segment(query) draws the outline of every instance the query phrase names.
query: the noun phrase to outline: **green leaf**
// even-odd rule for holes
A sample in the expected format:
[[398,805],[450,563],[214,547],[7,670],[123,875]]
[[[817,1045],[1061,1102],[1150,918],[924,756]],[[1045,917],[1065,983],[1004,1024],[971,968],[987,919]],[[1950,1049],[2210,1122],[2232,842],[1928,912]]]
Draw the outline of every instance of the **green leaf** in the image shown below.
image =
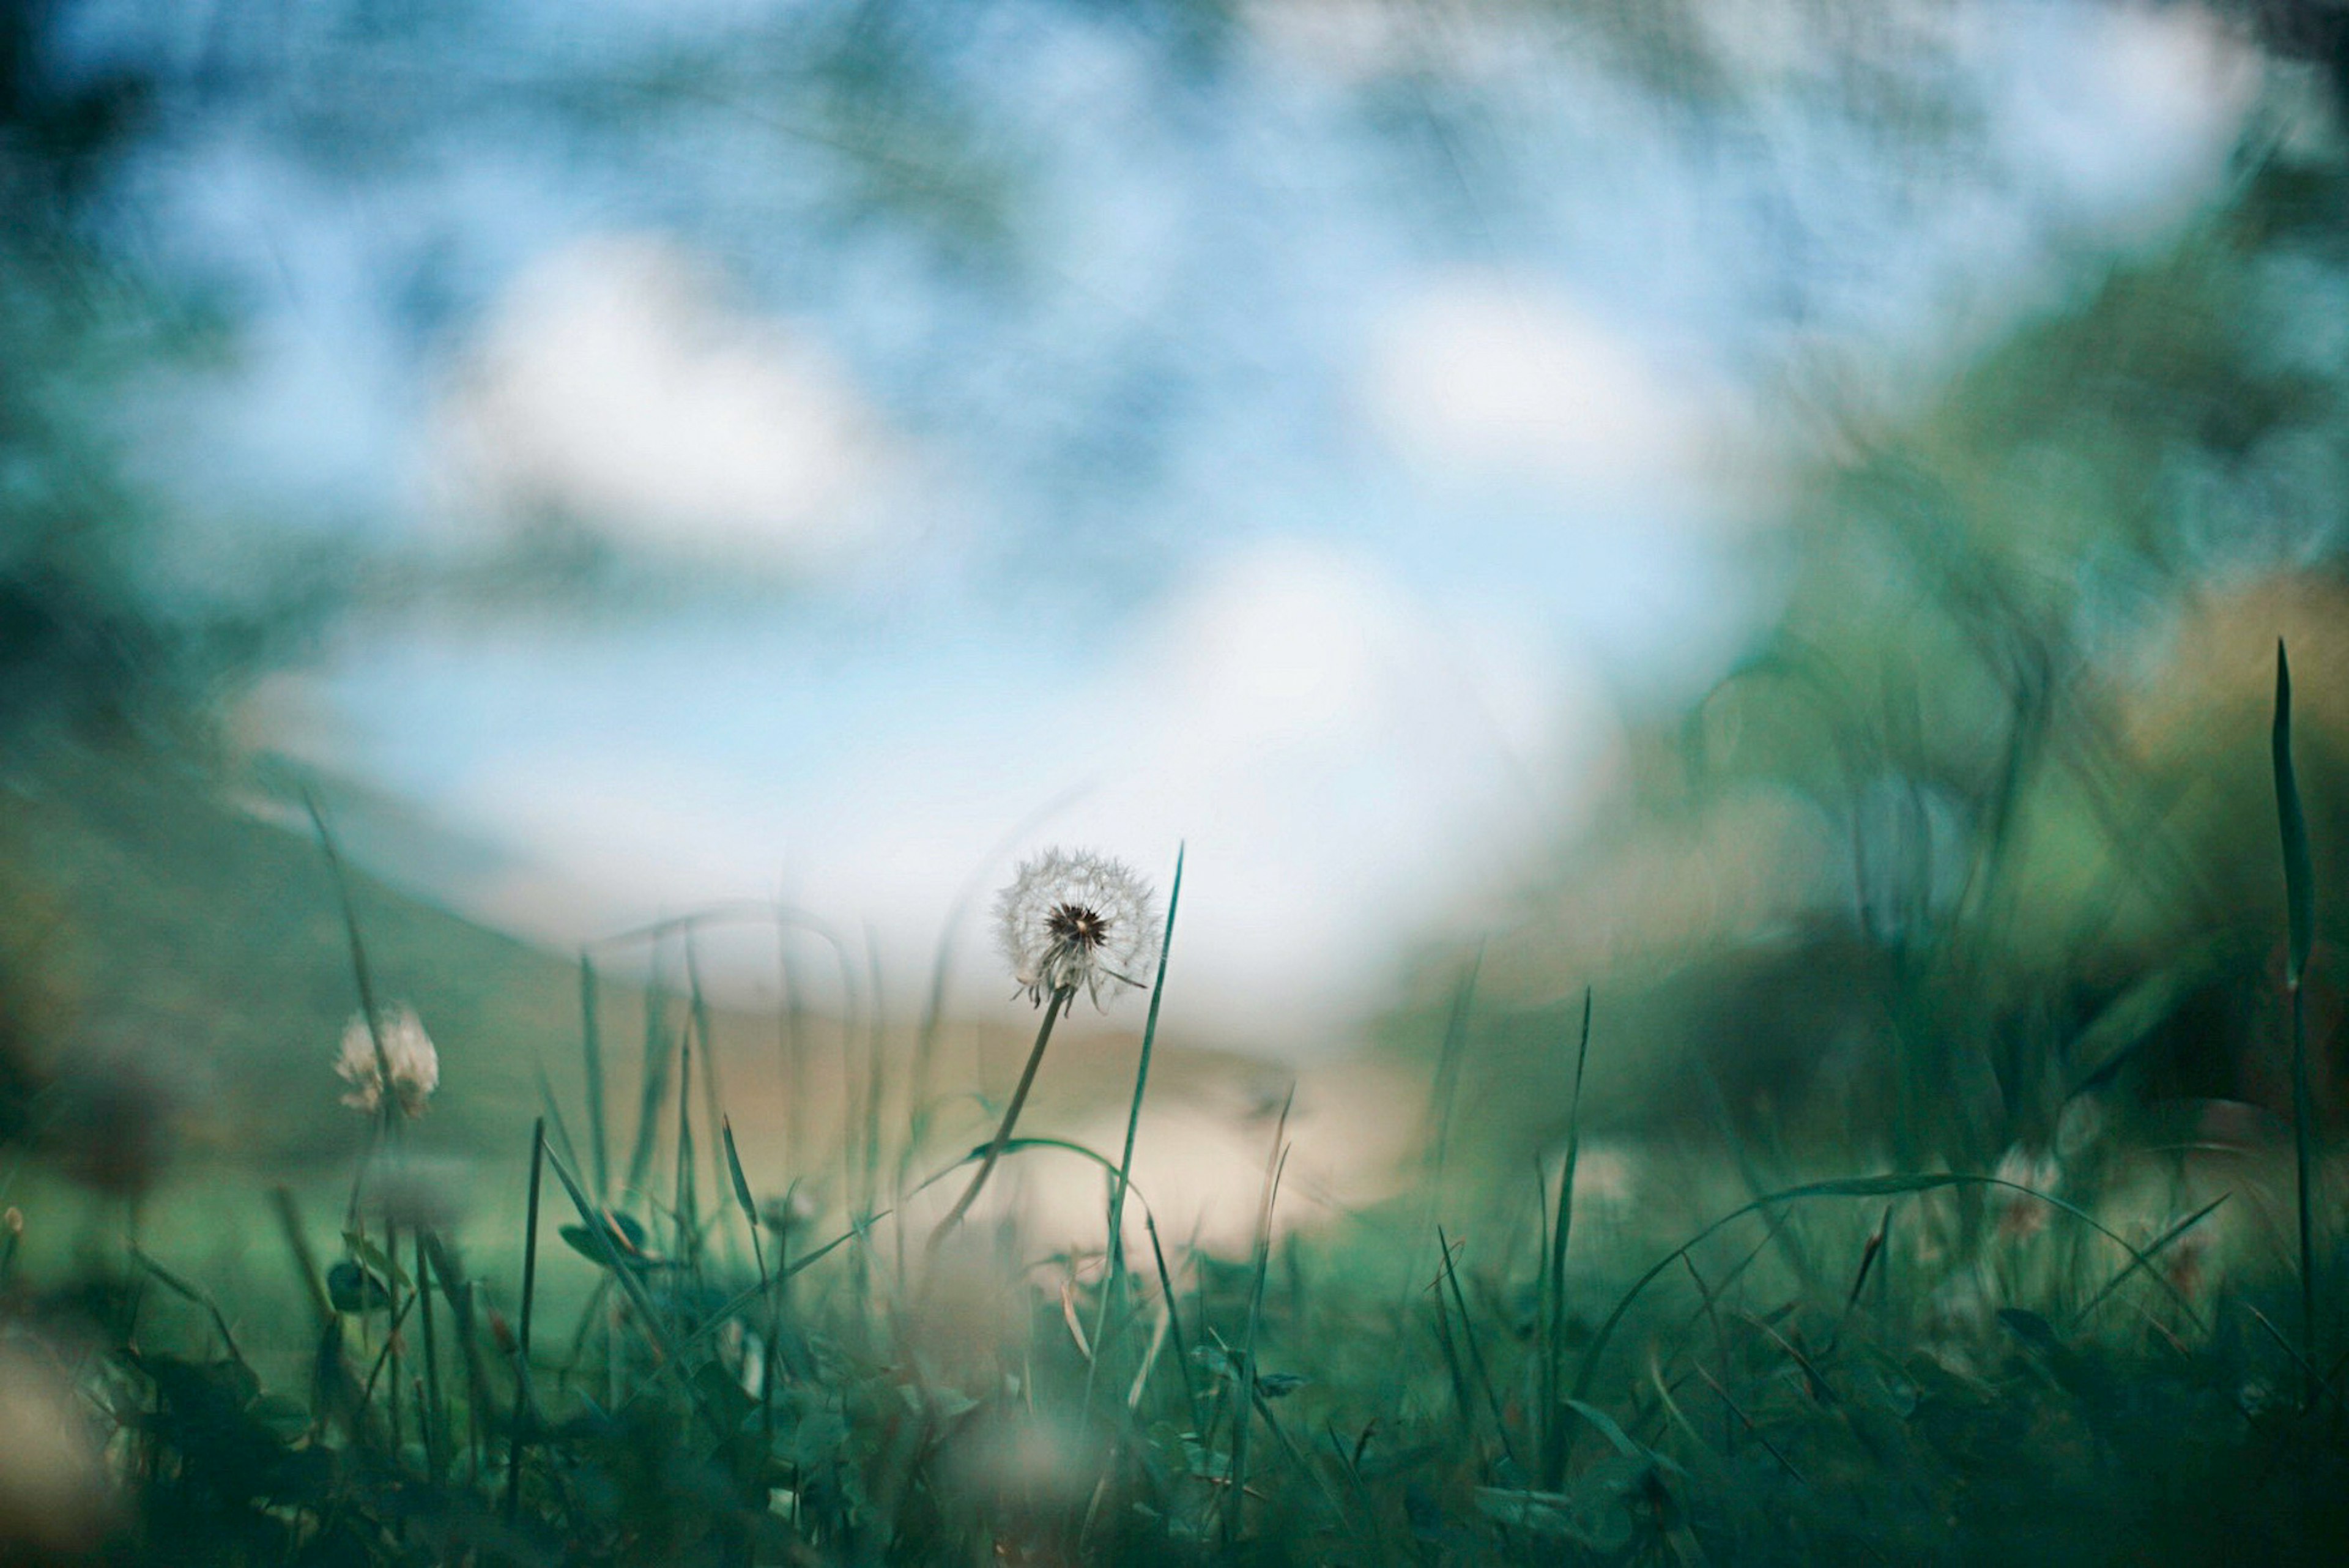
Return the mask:
[[757,1206],[740,1159],[730,1125],[730,1116],[722,1116],[720,1120],[721,1135],[733,1189],[740,1210],[755,1231],[761,1223]]
[[654,1254],[647,1249],[647,1233],[642,1224],[626,1213],[609,1210],[599,1210],[602,1222],[599,1233],[580,1223],[560,1226],[558,1233],[568,1245],[600,1266],[615,1260],[621,1265],[636,1270],[675,1267],[674,1262]]
[[356,1314],[388,1309],[391,1303],[390,1293],[381,1278],[357,1262],[347,1260],[336,1262],[326,1272],[326,1287],[329,1301],[336,1313]]
[[343,1235],[346,1245],[354,1259],[380,1279],[388,1280],[401,1289],[410,1288],[411,1282],[407,1273],[376,1244],[356,1231],[346,1231]]

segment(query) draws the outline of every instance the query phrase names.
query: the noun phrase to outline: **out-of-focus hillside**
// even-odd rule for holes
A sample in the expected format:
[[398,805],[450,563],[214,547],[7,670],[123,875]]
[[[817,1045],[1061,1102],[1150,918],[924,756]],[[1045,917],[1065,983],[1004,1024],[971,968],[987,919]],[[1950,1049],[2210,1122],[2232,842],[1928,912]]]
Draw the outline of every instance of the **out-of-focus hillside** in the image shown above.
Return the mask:
[[[315,841],[221,804],[203,777],[156,758],[131,763],[60,747],[11,791],[5,846],[11,946],[44,1002],[33,1049],[69,1074],[94,1056],[120,1055],[183,1105],[194,1146],[265,1165],[347,1154],[358,1137],[352,1116],[337,1106],[332,1062],[341,1031],[357,1007],[351,961],[332,878]],[[544,1062],[559,1085],[577,1084],[577,983],[565,963],[353,874],[352,889],[380,996],[413,1002],[441,1047],[449,1090],[433,1116],[446,1136],[471,1140],[526,1123],[537,1097],[533,1065]]]

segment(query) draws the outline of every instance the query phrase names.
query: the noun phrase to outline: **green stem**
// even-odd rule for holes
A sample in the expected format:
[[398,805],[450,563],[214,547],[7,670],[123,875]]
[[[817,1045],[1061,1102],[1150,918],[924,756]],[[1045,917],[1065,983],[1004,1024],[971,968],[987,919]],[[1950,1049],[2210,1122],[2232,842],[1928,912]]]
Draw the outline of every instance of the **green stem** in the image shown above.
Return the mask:
[[1040,1064],[1056,1021],[1074,995],[1072,988],[1063,986],[1054,992],[1047,1006],[1032,1048],[1002,1120],[973,1179],[932,1234],[928,1245],[933,1250],[960,1223],[989,1177],[1009,1140]]

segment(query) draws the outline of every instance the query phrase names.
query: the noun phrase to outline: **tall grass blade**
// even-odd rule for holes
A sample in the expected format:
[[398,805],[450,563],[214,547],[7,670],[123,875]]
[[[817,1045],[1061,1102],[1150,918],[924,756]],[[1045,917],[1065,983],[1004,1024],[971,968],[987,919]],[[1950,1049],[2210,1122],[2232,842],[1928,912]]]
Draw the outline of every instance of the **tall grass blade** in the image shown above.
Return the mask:
[[322,1329],[336,1321],[315,1253],[303,1229],[296,1201],[290,1189],[281,1183],[272,1188],[270,1197],[283,1233],[315,1315]]
[[[2301,1304],[2301,1359],[2309,1367],[2315,1364],[2316,1288],[2312,1179],[2314,1158],[2314,1108],[2307,1065],[2303,981],[2313,942],[2314,898],[2313,859],[2292,753],[2291,681],[2284,642],[2279,638],[2271,751],[2288,906],[2288,952],[2286,980],[2291,1016],[2296,1210]],[[2303,1406],[2313,1407],[2319,1393],[2313,1373],[2305,1380]]]
[[639,1109],[635,1140],[624,1185],[624,1194],[641,1193],[651,1170],[661,1114],[667,1100],[670,1053],[675,1044],[667,1028],[667,996],[661,981],[657,948],[644,995],[645,1023]]
[[700,1241],[691,1110],[696,1021],[690,1008],[679,1041],[676,1130],[674,1148],[674,1213],[678,1229],[677,1256],[690,1268],[697,1262]]
[[1201,1407],[1190,1364],[1193,1347],[1185,1332],[1178,1301],[1154,1217],[1145,1207],[1144,1227],[1150,1241],[1155,1270],[1162,1290],[1176,1353],[1174,1358],[1183,1383],[1187,1408],[1195,1427],[1199,1424]]
[[[1130,1180],[1139,1122],[1144,1102],[1174,928],[1179,903],[1186,846],[1179,842],[1152,989],[1140,1044],[1135,1078],[1121,1158],[1112,1182],[1105,1238],[1106,1276],[1096,1311],[1092,1343],[1101,1347],[1108,1321],[1115,1305],[1122,1301],[1126,1268],[1123,1251],[1123,1212]],[[1086,1404],[1091,1405],[1092,1377],[1089,1371]]]
[[1565,1276],[1574,1214],[1573,1197],[1578,1159],[1579,1112],[1592,1024],[1593,990],[1587,986],[1568,1109],[1567,1143],[1554,1222],[1549,1227],[1543,1287],[1541,1407],[1538,1417],[1538,1441],[1541,1486],[1553,1490],[1562,1482],[1565,1454],[1562,1385],[1567,1321]]
[[541,1119],[552,1129],[552,1146],[576,1168],[580,1162],[551,1080],[543,1063],[534,1064],[534,1075],[542,1104]]
[[1513,1468],[1516,1462],[1516,1450],[1485,1358],[1475,1334],[1474,1324],[1456,1274],[1454,1243],[1439,1226],[1438,1236],[1444,1279],[1460,1319],[1462,1340],[1469,1357],[1469,1364],[1488,1408],[1505,1453]]
[[546,1152],[545,1124],[542,1119],[534,1127],[526,1201],[523,1272],[517,1331],[515,1402],[509,1438],[508,1471],[503,1505],[509,1521],[517,1517],[520,1497],[521,1472],[534,1413],[530,1373],[536,1293],[537,1255],[543,1175]]
[[[388,1086],[395,1080],[383,1036],[372,972],[356,914],[355,904],[339,849],[315,795],[305,790],[304,802],[318,839],[336,893],[362,1015],[375,1051],[379,1084]],[[388,1131],[397,1126],[396,1097],[387,1092],[382,1097],[380,1126]]]
[[1183,879],[1186,846],[1178,844],[1154,981],[1140,1045],[1135,1079],[1120,1161],[1110,1203],[1107,1239],[1111,1276],[1113,1282],[1123,1271],[1123,1209],[1130,1179],[1140,1116],[1143,1106]]
[[585,1087],[595,1190],[600,1201],[610,1201],[609,1145],[605,1100],[605,1081],[599,1012],[598,980],[590,953],[581,950],[579,981]]
[[1268,1159],[1256,1233],[1247,1317],[1235,1376],[1233,1432],[1228,1488],[1220,1523],[1226,1548],[1236,1541],[1244,1512],[1248,1461],[1249,1437],[1257,1394],[1257,1355],[1262,1324],[1262,1310],[1271,1248],[1272,1222],[1281,1175],[1289,1151],[1285,1131],[1296,1093],[1293,1083],[1279,1116]]

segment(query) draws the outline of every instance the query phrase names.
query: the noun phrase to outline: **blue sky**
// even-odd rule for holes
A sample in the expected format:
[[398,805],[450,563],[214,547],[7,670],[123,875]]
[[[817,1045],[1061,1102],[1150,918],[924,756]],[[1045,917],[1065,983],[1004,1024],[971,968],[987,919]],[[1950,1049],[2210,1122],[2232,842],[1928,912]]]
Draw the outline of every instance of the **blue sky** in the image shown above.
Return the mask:
[[[253,733],[398,798],[479,852],[387,866],[487,919],[565,942],[710,898],[788,891],[917,974],[954,892],[1019,822],[1065,801],[1031,840],[1078,839],[1161,869],[1191,843],[1182,970],[1197,1028],[1293,1049],[1375,1006],[1414,943],[1506,919],[1511,885],[1608,790],[1621,719],[1700,690],[1771,611],[1771,516],[1806,449],[1802,390],[1833,383],[1877,413],[1928,395],[1935,372],[2128,245],[2157,242],[2221,180],[2252,69],[2191,7],[1866,5],[1833,36],[1793,0],[1707,7],[1699,23],[1728,88],[1656,96],[1603,60],[1571,8],[1261,0],[1206,67],[1116,9],[1038,3],[907,9],[905,99],[871,119],[791,61],[844,6],[450,6],[398,37],[193,27],[176,6],[93,5],[79,32],[88,56],[220,50],[282,73],[181,119],[138,166],[118,210],[146,254],[232,299],[244,325],[233,369],[160,380],[139,409],[151,474],[222,535],[328,529],[452,569],[498,557],[534,515],[557,511],[611,552],[620,588],[596,600],[372,615],[255,701]],[[1892,111],[1844,113],[1828,86],[1838,71],[1892,82]],[[1956,105],[1955,132],[1899,134],[1902,90]],[[998,988],[975,957],[971,997],[993,1006]],[[556,89],[602,82],[592,113]]]

